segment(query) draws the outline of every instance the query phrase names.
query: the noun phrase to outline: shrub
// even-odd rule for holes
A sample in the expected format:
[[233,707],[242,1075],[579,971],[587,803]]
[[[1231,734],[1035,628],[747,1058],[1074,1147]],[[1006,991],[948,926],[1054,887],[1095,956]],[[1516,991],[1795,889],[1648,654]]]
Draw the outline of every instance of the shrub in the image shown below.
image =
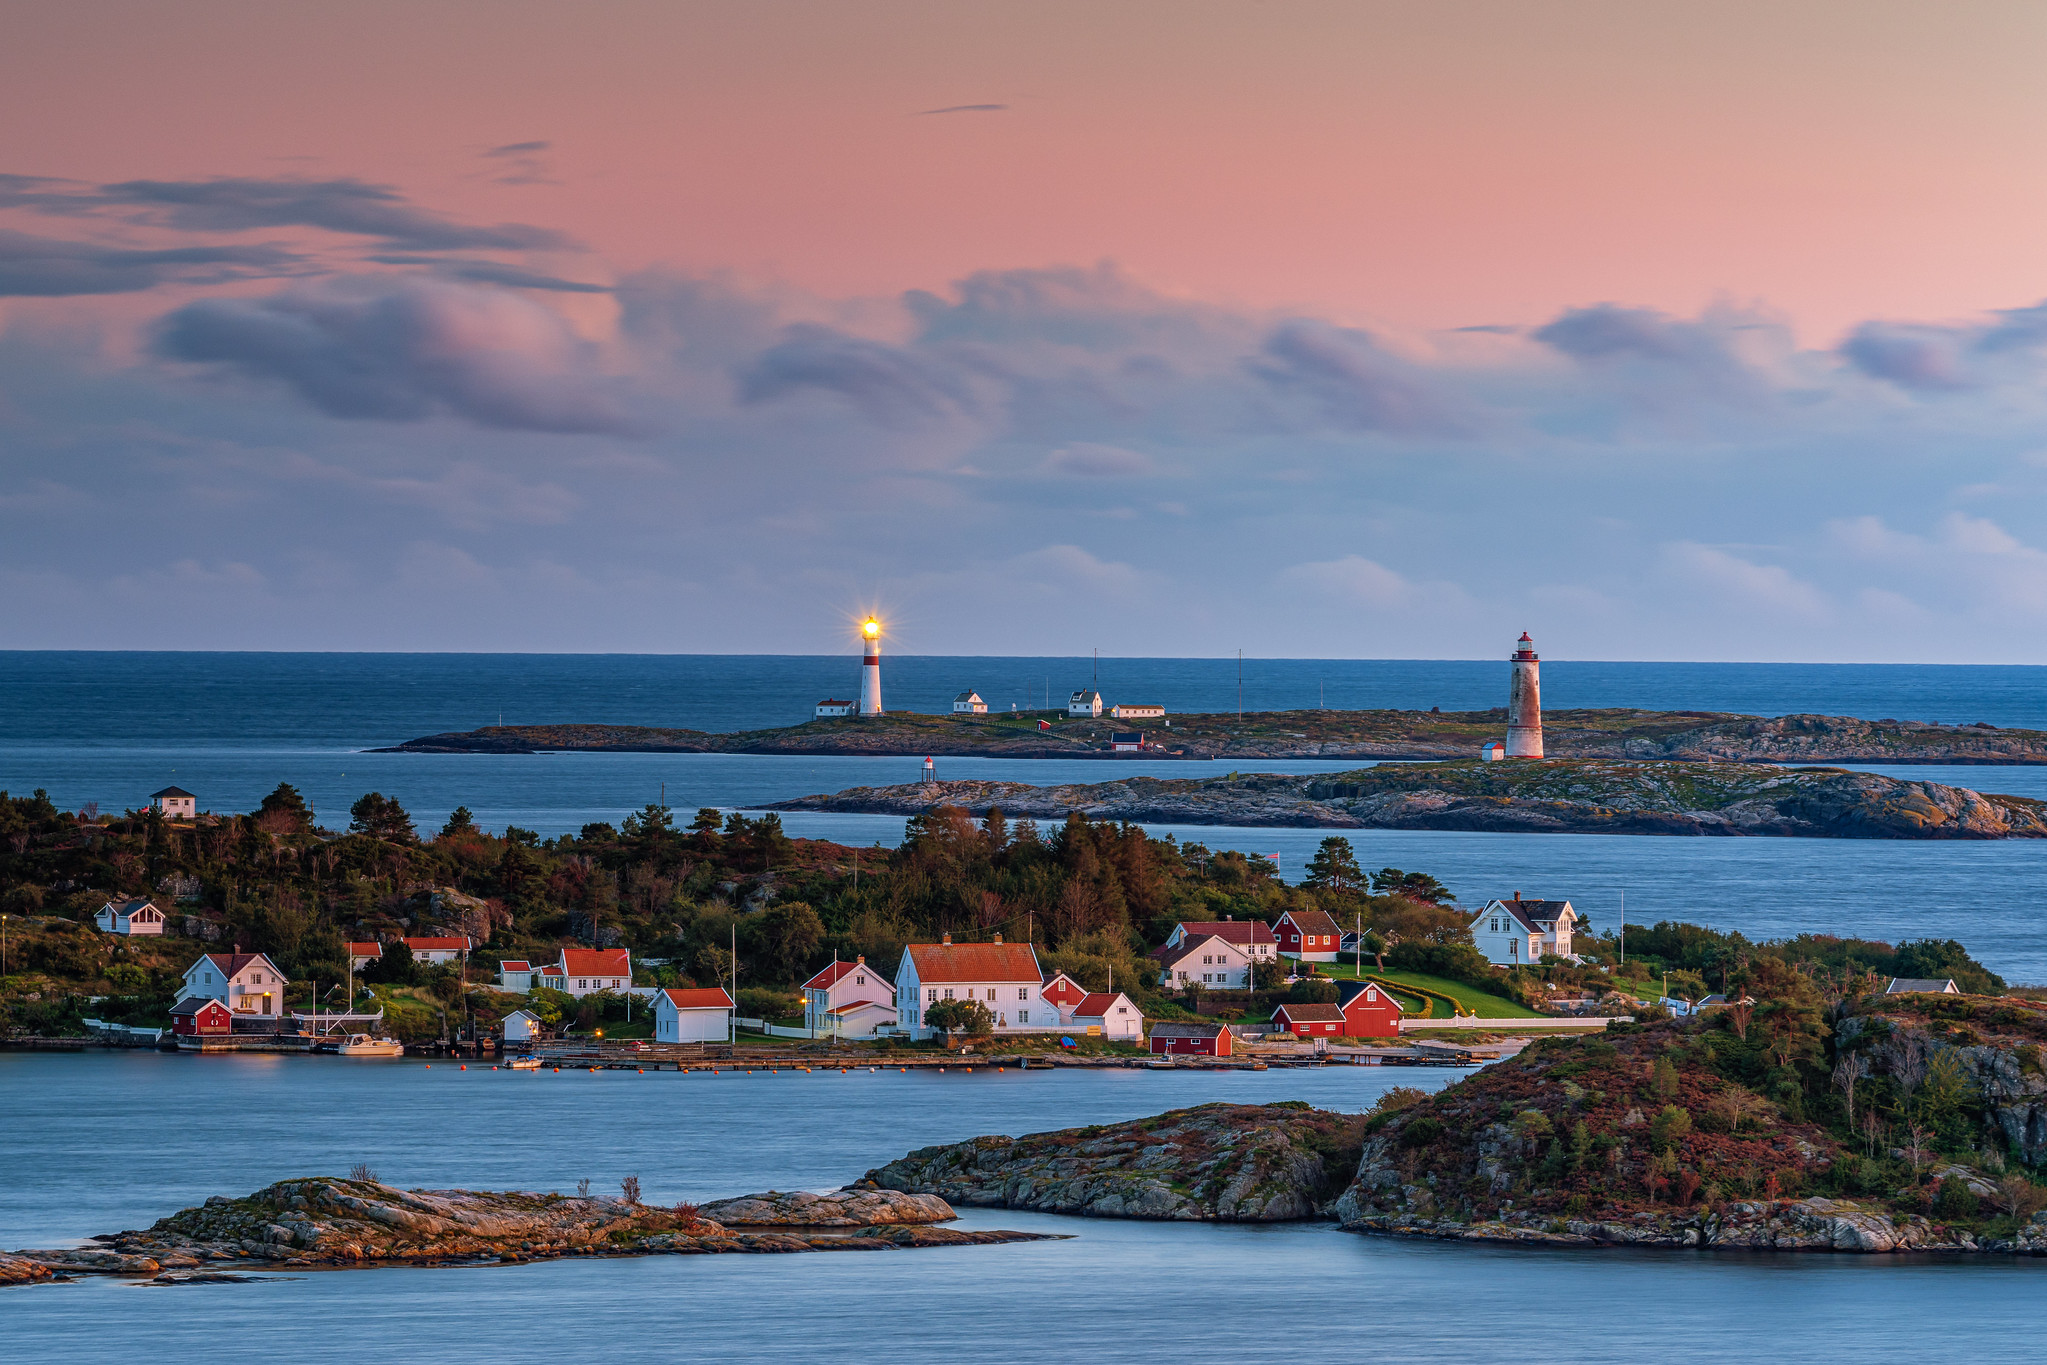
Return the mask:
[[351,1169],[349,1173],[349,1180],[366,1183],[380,1183],[378,1175],[367,1163],[358,1162]]
[[1532,1109],[1519,1113],[1512,1124],[1516,1133],[1525,1143],[1536,1143],[1553,1136],[1554,1128],[1547,1116],[1540,1111]]
[[1478,985],[1490,991],[1498,988],[1498,975],[1484,955],[1468,943],[1435,944],[1415,941],[1402,941],[1387,954],[1387,966],[1393,970],[1421,972]]
[[638,1205],[641,1201],[641,1183],[637,1174],[624,1177],[621,1182],[621,1191],[624,1201],[630,1205]]
[[1443,1131],[1443,1123],[1432,1117],[1425,1116],[1413,1120],[1400,1132],[1399,1145],[1404,1148],[1415,1149],[1426,1146],[1436,1140]]
[[1332,979],[1317,977],[1309,977],[1296,982],[1289,992],[1289,1000],[1294,1003],[1334,1004],[1337,1000],[1338,988]]
[[1665,1105],[1651,1122],[1649,1135],[1652,1146],[1659,1152],[1667,1152],[1689,1135],[1692,1129],[1692,1118],[1688,1111],[1676,1105]]
[[1428,1099],[1429,1093],[1416,1087],[1394,1086],[1382,1094],[1375,1103],[1372,1112],[1376,1114],[1397,1112],[1414,1106]]
[[1659,1056],[1652,1067],[1651,1076],[1651,1088],[1658,1097],[1668,1100],[1675,1098],[1679,1090],[1679,1077],[1676,1069],[1667,1056]]
[[956,1032],[972,1037],[984,1035],[992,1031],[994,1021],[991,1012],[980,1002],[956,999],[937,1002],[924,1011],[925,1024],[951,1033]]
[[1959,1176],[1949,1175],[1940,1182],[1933,1206],[1935,1215],[1947,1219],[1967,1219],[1975,1216],[1979,1207],[1979,1198]]

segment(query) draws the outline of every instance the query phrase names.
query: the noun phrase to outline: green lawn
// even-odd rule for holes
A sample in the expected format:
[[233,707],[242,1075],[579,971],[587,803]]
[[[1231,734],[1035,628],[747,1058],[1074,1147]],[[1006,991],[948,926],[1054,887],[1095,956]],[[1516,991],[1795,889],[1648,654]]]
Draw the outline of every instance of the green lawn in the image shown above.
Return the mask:
[[[1388,981],[1426,988],[1450,997],[1481,1017],[1496,1018],[1519,1018],[1540,1017],[1538,1013],[1502,996],[1482,991],[1470,984],[1417,972],[1388,971],[1381,974],[1368,965],[1364,970],[1365,976],[1379,976]],[[1357,979],[1357,972],[1353,965],[1346,963],[1316,963],[1318,972],[1340,979]]]

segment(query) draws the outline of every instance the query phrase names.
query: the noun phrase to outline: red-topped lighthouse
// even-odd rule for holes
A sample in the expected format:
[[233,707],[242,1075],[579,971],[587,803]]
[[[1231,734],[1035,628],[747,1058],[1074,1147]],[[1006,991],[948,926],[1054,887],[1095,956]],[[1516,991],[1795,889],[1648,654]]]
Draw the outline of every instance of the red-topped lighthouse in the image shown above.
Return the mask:
[[1505,754],[1509,758],[1544,758],[1539,683],[1539,657],[1534,651],[1531,637],[1524,630],[1510,661],[1512,669]]

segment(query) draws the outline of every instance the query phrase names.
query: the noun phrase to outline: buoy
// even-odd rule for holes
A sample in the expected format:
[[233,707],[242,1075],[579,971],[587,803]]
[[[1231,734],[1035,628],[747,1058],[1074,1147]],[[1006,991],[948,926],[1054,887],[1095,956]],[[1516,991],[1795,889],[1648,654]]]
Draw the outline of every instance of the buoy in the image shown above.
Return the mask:
[[493,1065],[492,1070],[495,1071],[500,1069],[497,1065]]
[[466,1064],[464,1064],[459,1067],[459,1069],[466,1072]]
[[557,1066],[552,1069],[557,1074],[559,1074],[560,1068]]
[[645,1074],[644,1067],[638,1069],[638,1074]]

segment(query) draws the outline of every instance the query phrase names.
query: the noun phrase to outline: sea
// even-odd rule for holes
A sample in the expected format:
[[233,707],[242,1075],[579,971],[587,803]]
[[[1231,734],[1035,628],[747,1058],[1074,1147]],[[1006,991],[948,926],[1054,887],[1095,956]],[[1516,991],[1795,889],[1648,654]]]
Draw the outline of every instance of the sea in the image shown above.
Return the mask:
[[[0,1291],[0,1361],[186,1360],[223,1352],[299,1363],[537,1361],[624,1356],[661,1361],[782,1362],[848,1354],[920,1363],[1102,1355],[1141,1362],[1430,1359],[1631,1362],[1704,1352],[1846,1362],[1952,1352],[1961,1329],[1973,1360],[2033,1360],[2047,1264],[1910,1257],[1537,1250],[1367,1239],[1320,1224],[1257,1227],[1157,1224],[966,1209],[962,1225],[1056,1233],[1045,1242],[886,1253],[568,1261],[495,1268],[316,1272],[236,1284],[161,1287],[104,1279]],[[1213,1100],[1292,1100],[1362,1112],[1391,1084],[1446,1085],[1457,1071],[1337,1067],[1248,1073],[1050,1072],[736,1074],[514,1073],[423,1060],[0,1052],[0,1246],[68,1245],[273,1180],[370,1164],[386,1181],[427,1188],[609,1189],[637,1174],[652,1201],[700,1200],[770,1188],[831,1189],[912,1148],[965,1137],[1114,1121]],[[250,810],[279,781],[298,786],[330,826],[367,790],[397,797],[429,833],[459,804],[489,827],[568,833],[654,803],[745,810],[798,794],[914,779],[922,760],[630,754],[428,755],[366,752],[421,735],[498,723],[597,721],[729,731],[795,723],[822,697],[857,695],[858,659],[842,657],[433,655],[0,652],[0,791],[45,791],[64,809],[128,810],[175,783],[216,811]],[[2029,929],[2046,851],[2033,844],[1348,832],[1365,864],[1432,871],[1466,901],[1510,893],[1568,897],[1600,926],[1678,917],[1765,937],[1809,930],[1884,938],[1954,937],[2013,980],[2047,981],[2047,940]],[[886,658],[887,704],[936,712],[970,688],[999,708],[1040,706],[1082,686],[1179,712],[1361,707],[1475,709],[1503,704],[1505,661]],[[1549,705],[1836,714],[2047,728],[2047,670],[2036,668],[1548,662],[1543,683]],[[1126,774],[1339,769],[1357,764],[939,760],[940,774],[1051,783]],[[1181,839],[1269,855],[1293,878],[1327,830],[1159,828]],[[1898,774],[2047,798],[2047,768],[1898,769]],[[885,847],[902,837],[899,818],[787,815],[790,831]]]

